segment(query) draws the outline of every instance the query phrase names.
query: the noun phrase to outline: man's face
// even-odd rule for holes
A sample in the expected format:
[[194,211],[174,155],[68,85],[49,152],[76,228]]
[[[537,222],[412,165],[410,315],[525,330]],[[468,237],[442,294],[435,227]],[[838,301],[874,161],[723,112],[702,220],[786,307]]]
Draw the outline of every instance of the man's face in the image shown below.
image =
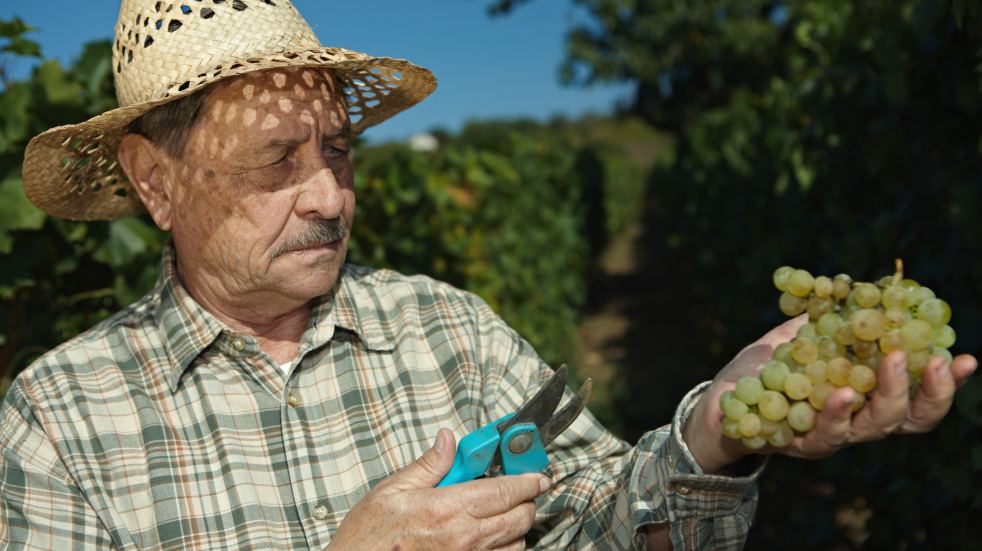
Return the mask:
[[174,188],[172,229],[182,276],[222,289],[233,298],[246,297],[273,300],[307,301],[328,291],[334,284],[344,259],[355,208],[348,117],[342,101],[342,90],[329,73],[318,69],[292,68],[261,71],[217,84],[208,95],[198,122],[189,136],[186,156],[167,170],[180,181]]

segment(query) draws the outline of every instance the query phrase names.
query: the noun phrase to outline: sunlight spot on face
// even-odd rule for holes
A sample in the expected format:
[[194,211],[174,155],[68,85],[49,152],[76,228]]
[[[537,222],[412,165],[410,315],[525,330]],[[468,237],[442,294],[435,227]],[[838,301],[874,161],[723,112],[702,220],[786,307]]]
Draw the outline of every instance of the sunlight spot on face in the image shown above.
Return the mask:
[[261,130],[268,130],[277,127],[280,123],[280,119],[272,114],[268,114],[264,120],[261,125]]
[[322,112],[323,110],[323,105],[320,100],[314,100],[313,105],[314,111],[318,113]]
[[277,88],[282,88],[285,86],[287,78],[285,74],[276,72],[272,76],[274,83]]
[[212,117],[214,121],[218,121],[220,119],[222,110],[224,104],[222,100],[218,100],[214,105],[212,113]]
[[217,155],[219,148],[219,141],[218,137],[214,137],[209,147],[209,154],[213,157]]
[[225,115],[225,122],[228,123],[232,122],[236,116],[237,110],[236,106],[233,104],[229,104],[228,108]]
[[308,88],[314,88],[314,77],[312,72],[305,70],[302,74],[302,78],[304,82]]
[[243,87],[243,94],[244,98],[248,100],[252,98],[255,90],[255,86],[251,84],[248,84]]
[[340,118],[338,115],[337,111],[331,111],[330,116],[330,121],[332,125],[336,126],[340,124]]
[[278,108],[285,113],[290,113],[293,108],[293,104],[291,100],[286,98],[283,98],[278,101]]
[[260,96],[260,102],[263,104],[268,104],[271,98],[270,94],[268,90],[263,90],[263,91]]
[[312,125],[315,123],[315,119],[313,115],[308,110],[304,109],[299,116],[299,120],[304,124]]
[[251,126],[255,122],[257,118],[257,114],[256,109],[248,108],[244,110],[243,117],[243,122],[245,126]]
[[295,84],[293,90],[296,97],[300,100],[304,100],[306,97],[306,92],[303,87],[299,84]]

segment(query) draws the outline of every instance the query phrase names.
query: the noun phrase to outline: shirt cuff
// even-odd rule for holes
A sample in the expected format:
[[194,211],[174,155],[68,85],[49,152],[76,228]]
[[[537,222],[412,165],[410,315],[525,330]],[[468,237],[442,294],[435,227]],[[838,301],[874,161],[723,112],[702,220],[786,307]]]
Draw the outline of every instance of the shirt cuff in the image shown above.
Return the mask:
[[[632,486],[637,492],[633,497],[632,515],[635,527],[639,530],[646,524],[660,524],[668,522],[672,528],[671,535],[676,549],[692,549],[692,546],[677,540],[681,534],[678,528],[694,521],[719,519],[732,533],[724,535],[725,540],[739,540],[745,537],[756,503],[756,482],[767,463],[767,456],[755,456],[749,469],[750,473],[744,476],[713,475],[704,473],[682,438],[682,428],[703,394],[712,382],[707,381],[695,387],[683,399],[677,408],[671,425],[644,435],[638,445],[638,453],[645,458],[635,463]],[[638,533],[635,544],[643,543],[642,533]]]

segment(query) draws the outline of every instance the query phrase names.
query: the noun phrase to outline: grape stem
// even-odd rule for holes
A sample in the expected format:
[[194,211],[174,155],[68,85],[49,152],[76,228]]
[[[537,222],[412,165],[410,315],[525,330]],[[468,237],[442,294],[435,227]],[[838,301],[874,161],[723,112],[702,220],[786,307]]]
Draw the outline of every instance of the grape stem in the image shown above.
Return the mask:
[[898,285],[903,278],[903,261],[899,258],[895,258],[895,273],[893,279],[893,285]]

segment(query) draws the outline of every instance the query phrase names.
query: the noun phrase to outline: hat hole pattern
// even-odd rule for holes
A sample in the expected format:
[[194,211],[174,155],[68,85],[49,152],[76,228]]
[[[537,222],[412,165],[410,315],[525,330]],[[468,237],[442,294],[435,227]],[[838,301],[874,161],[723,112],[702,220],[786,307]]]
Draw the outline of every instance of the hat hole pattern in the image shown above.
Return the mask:
[[[338,79],[337,91],[344,94],[352,130],[355,134],[416,102],[432,88],[433,82],[409,70],[405,61],[371,57],[339,48],[320,48],[243,58],[201,67],[198,73],[185,73],[155,93],[155,105],[173,96],[190,93],[217,80],[264,69],[329,65]],[[55,147],[64,139],[51,167],[65,184],[73,204],[61,208],[70,213],[77,204],[107,203],[107,211],[132,209],[121,205],[139,204],[115,158],[119,142],[126,133],[118,131],[118,122],[99,124],[82,131],[73,130],[58,137]],[[119,74],[141,57],[133,55],[160,46],[162,40],[182,40],[182,33],[197,29],[206,19],[225,24],[243,11],[284,10],[297,11],[291,3],[278,0],[163,0],[147,4],[130,18],[120,22],[114,47],[114,70]],[[153,106],[129,111],[129,117],[135,118]]]

